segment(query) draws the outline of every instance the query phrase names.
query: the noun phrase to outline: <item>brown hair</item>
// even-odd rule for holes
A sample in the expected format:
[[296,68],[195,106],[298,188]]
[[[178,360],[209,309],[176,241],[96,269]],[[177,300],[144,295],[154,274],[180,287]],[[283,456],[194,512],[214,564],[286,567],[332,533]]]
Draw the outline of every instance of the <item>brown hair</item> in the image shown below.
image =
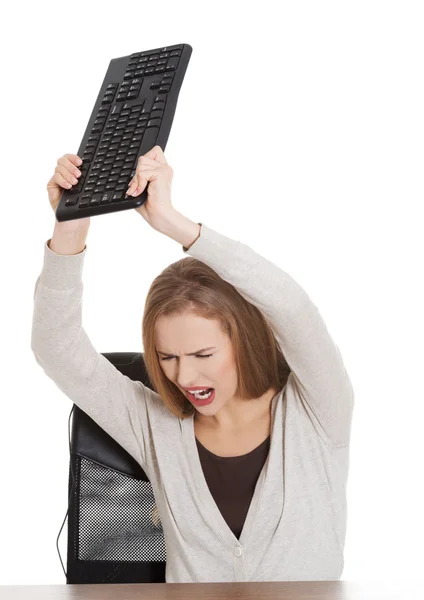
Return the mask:
[[143,356],[147,374],[153,389],[160,397],[174,415],[183,419],[193,414],[195,409],[178,387],[167,378],[161,367],[155,344],[155,323],[162,316],[174,316],[189,312],[205,318],[219,320],[222,330],[231,338],[237,371],[238,383],[236,394],[242,398],[253,399],[259,398],[272,387],[279,391],[283,388],[287,380],[290,370],[272,330],[267,320],[260,310],[244,298],[233,285],[224,280],[211,268],[194,257],[186,257],[166,267],[153,281],[148,291],[142,323],[142,334],[144,350]]

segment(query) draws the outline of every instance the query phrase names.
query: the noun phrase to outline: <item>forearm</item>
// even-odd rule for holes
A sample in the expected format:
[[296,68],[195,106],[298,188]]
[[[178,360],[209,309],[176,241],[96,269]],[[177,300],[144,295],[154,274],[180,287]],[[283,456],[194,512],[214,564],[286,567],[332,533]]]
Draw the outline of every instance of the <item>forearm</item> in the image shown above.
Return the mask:
[[[164,214],[155,226],[156,230],[164,234],[177,242],[188,249],[200,236],[201,228],[199,224],[192,221],[174,209],[168,213]],[[85,249],[86,239],[88,232],[88,227],[76,225],[72,222],[57,222],[56,220],[53,235],[49,243],[49,247],[54,253],[65,255],[74,255],[80,253]]]
[[79,224],[77,225],[73,222],[61,222],[55,221],[55,223],[53,235],[48,245],[51,250],[57,254],[64,255],[73,255],[81,253],[85,249],[86,239],[89,227]]
[[188,249],[200,236],[201,229],[201,225],[192,221],[174,209],[173,209],[160,220],[155,228],[156,230],[177,242]]

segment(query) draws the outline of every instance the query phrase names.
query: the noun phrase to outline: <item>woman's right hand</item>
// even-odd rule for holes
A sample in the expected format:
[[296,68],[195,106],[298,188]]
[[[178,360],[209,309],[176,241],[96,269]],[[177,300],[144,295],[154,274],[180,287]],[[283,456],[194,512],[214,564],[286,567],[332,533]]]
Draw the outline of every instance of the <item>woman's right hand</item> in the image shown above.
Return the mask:
[[[47,188],[50,205],[55,213],[64,189],[70,190],[73,185],[76,185],[78,179],[81,175],[81,172],[78,167],[82,162],[78,155],[68,153],[59,158],[53,175],[47,184]],[[65,221],[68,223],[73,223],[75,227],[80,226],[87,226],[90,222],[90,217],[86,217],[82,219],[76,219],[69,221]]]

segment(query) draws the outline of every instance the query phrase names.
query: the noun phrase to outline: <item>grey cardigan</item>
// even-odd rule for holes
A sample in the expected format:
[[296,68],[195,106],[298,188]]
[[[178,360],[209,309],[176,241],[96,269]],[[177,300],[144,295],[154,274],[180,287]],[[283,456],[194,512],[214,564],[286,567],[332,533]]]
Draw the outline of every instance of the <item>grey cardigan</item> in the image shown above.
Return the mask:
[[[182,247],[184,252],[206,263],[265,315],[274,332],[291,371],[285,386],[271,401],[271,435],[266,461],[258,477],[240,536],[235,535],[211,493],[193,426],[193,418],[179,419],[168,410],[157,393],[123,375],[93,347],[82,325],[83,265],[88,246],[78,255],[57,255],[44,243],[44,266],[35,286],[31,346],[37,362],[62,391],[108,433],[139,462],[151,482],[163,527],[167,549],[166,582],[310,581],[340,579],[344,565],[343,557],[347,519],[346,490],[349,466],[349,446],[354,397],[353,389],[339,350],[329,333],[317,308],[302,288],[290,275],[243,243],[229,238],[202,224],[200,236],[188,250]],[[249,469],[249,461],[240,463],[243,469]]]

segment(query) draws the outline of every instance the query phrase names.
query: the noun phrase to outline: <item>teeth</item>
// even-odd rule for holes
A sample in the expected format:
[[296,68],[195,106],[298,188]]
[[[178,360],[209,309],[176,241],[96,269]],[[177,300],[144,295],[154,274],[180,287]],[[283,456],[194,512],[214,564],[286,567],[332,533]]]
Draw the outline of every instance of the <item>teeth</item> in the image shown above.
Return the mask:
[[191,392],[190,393],[196,397],[202,399],[204,399],[210,396],[212,392],[212,391],[207,394],[205,394],[205,390],[208,388],[205,388],[205,389],[201,391]]

